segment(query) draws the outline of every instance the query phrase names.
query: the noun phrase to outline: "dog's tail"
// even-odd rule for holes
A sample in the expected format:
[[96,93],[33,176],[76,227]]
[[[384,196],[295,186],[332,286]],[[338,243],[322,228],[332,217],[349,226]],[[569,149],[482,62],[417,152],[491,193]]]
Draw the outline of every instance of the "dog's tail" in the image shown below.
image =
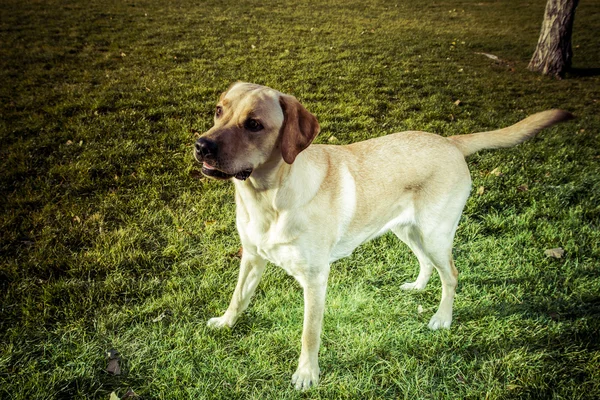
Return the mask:
[[490,149],[511,147],[523,142],[534,137],[541,129],[554,125],[554,124],[574,118],[571,113],[558,109],[554,109],[534,114],[511,126],[499,130],[447,137],[467,156],[484,149]]

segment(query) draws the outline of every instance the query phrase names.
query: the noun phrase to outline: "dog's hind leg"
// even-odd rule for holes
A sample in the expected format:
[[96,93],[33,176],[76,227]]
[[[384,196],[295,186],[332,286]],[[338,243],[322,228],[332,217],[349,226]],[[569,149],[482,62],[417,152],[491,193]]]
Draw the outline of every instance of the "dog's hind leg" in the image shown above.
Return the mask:
[[416,226],[399,226],[391,229],[400,239],[410,247],[419,260],[420,270],[417,279],[413,282],[407,282],[400,287],[404,290],[423,290],[429,280],[434,267],[439,273],[442,284],[442,297],[439,308],[430,321],[429,328],[433,330],[450,327],[452,319],[452,311],[458,273],[452,259],[452,242],[454,231],[443,233],[434,232],[423,238]]
[[427,258],[431,261],[440,276],[442,287],[442,294],[440,304],[437,311],[431,319],[428,325],[430,329],[435,330],[442,328],[449,328],[452,321],[453,305],[458,279],[458,272],[455,267],[452,255],[453,240],[458,224],[461,208],[455,213],[453,219],[452,207],[448,207],[442,220],[429,219],[432,223],[431,225],[422,227],[422,237],[423,249]]
[[436,204],[431,204],[421,209],[421,213],[416,217],[420,224],[407,227],[398,227],[393,230],[398,236],[408,244],[418,257],[420,264],[420,273],[416,281],[404,286],[404,288],[422,288],[427,282],[434,267],[437,271],[441,279],[442,289],[442,294],[439,308],[430,321],[428,327],[433,330],[450,327],[452,321],[453,305],[458,278],[458,272],[455,267],[452,255],[453,240],[464,205],[468,196],[468,187],[465,186],[444,198],[436,200]]
[[250,301],[263,274],[266,264],[266,260],[258,256],[252,255],[248,252],[244,250],[242,256],[237,284],[228,308],[222,317],[211,318],[208,322],[208,327],[219,328],[226,326],[232,327],[241,313],[248,307]]
[[414,225],[400,225],[391,229],[397,237],[409,246],[418,259],[420,267],[418,276],[416,280],[412,282],[407,282],[400,286],[401,289],[406,290],[420,290],[424,289],[431,276],[434,266],[424,251],[420,232],[418,230]]
[[428,327],[432,330],[436,330],[442,328],[449,328],[452,321],[453,305],[458,279],[458,272],[454,265],[451,250],[446,252],[445,257],[441,254],[436,254],[436,258],[439,257],[435,265],[436,269],[439,273],[442,285],[442,294],[440,304],[438,309],[429,322]]

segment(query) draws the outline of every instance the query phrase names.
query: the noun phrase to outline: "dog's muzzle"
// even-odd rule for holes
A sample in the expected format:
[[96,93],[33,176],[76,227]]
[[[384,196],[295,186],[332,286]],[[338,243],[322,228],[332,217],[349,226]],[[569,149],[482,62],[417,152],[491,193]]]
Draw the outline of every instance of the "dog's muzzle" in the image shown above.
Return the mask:
[[251,168],[242,170],[232,174],[223,171],[218,168],[219,164],[217,161],[218,146],[216,142],[212,140],[203,137],[198,139],[195,144],[195,159],[202,163],[202,173],[206,176],[218,179],[226,179],[235,178],[241,180],[245,180],[253,173]]
[[213,141],[206,138],[200,138],[196,141],[195,146],[196,154],[200,159],[213,158],[216,156],[218,149],[218,145]]

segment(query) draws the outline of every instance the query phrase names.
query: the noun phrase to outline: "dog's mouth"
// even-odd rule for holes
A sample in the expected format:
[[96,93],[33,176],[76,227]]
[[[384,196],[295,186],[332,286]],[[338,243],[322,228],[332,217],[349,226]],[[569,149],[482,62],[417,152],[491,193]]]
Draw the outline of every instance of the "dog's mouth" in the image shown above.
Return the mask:
[[229,174],[222,171],[210,165],[206,162],[202,162],[202,173],[206,176],[213,178],[225,180],[232,178],[235,178],[243,181],[247,179],[251,174],[253,170],[251,169],[245,169],[238,172],[234,174]]

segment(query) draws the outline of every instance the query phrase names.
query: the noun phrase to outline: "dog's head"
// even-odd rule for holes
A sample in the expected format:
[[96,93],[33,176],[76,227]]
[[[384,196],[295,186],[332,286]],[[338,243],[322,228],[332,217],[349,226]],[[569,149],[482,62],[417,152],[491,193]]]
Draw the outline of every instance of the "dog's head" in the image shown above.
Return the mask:
[[235,178],[243,180],[247,179],[254,170],[271,164],[276,165],[282,160],[291,165],[298,154],[310,144],[319,132],[320,128],[316,118],[301,105],[296,98],[263,86],[239,82],[234,84],[222,94],[216,107],[213,126],[195,142],[194,157],[203,164],[202,173],[210,178],[223,179]]

